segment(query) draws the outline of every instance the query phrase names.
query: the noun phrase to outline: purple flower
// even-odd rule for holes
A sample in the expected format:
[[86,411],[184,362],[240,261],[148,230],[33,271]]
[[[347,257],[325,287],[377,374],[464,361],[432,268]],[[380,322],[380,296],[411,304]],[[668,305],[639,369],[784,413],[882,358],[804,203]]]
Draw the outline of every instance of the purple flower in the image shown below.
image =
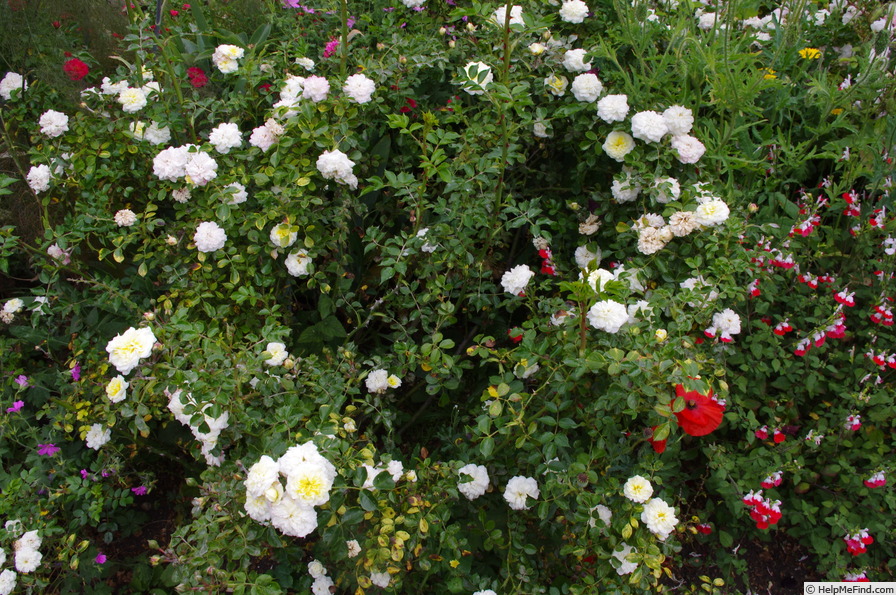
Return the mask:
[[347,28],[351,29],[356,22],[356,20],[355,18],[350,16],[347,20]]
[[20,400],[13,402],[13,406],[6,409],[7,413],[13,413],[17,412],[22,409],[24,405],[24,401]]
[[323,57],[328,58],[335,53],[337,48],[339,45],[339,41],[337,38],[333,37],[325,46]]
[[98,553],[94,561],[98,564],[103,564],[107,561],[107,557],[106,555],[102,553]]
[[15,380],[15,381],[19,386],[23,388],[27,388],[29,386],[28,377],[24,375],[19,375]]
[[38,444],[38,454],[44,456],[52,456],[59,452],[62,449],[54,444],[50,443],[51,444]]
[[88,472],[86,469],[82,469],[81,471],[80,469],[80,474],[82,478],[82,479],[86,480],[88,477]]
[[131,488],[131,491],[136,495],[141,496],[146,494],[147,493],[147,489],[146,487],[141,485],[141,486],[135,488]]
[[71,373],[73,381],[79,381],[81,377],[81,368],[80,364],[76,363],[74,367],[72,368]]

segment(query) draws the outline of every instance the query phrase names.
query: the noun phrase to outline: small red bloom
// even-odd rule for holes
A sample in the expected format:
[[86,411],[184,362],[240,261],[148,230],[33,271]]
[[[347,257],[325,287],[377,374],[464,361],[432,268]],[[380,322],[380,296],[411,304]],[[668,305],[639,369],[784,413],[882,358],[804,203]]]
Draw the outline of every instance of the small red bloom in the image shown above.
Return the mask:
[[61,26],[61,22],[59,21],[53,21],[52,24],[53,27],[57,29],[59,29]]
[[658,426],[653,426],[650,431],[650,435],[647,440],[651,445],[654,450],[657,454],[661,454],[665,451],[667,444],[667,439],[659,440],[654,440],[655,433]]
[[177,10],[173,10],[173,9],[169,11],[169,12],[172,17],[176,17],[179,15],[179,11]]
[[705,535],[708,535],[712,533],[712,528],[709,524],[702,524],[698,524],[694,527],[698,530],[697,531]]
[[721,424],[725,407],[713,398],[711,389],[708,395],[703,395],[695,391],[686,391],[683,385],[679,384],[676,387],[676,396],[683,398],[686,404],[682,411],[675,413],[679,425],[684,432],[692,436],[704,436],[712,432]]
[[[515,343],[521,342],[523,338],[523,333],[520,329],[516,328],[514,329],[508,329],[507,333],[509,338]],[[515,330],[517,334],[513,334]]]
[[784,433],[779,430],[781,429],[776,428],[773,433],[773,440],[776,444],[780,443],[784,441],[786,437]]
[[763,426],[754,432],[756,437],[761,440],[764,440],[768,438],[768,428],[767,426]]

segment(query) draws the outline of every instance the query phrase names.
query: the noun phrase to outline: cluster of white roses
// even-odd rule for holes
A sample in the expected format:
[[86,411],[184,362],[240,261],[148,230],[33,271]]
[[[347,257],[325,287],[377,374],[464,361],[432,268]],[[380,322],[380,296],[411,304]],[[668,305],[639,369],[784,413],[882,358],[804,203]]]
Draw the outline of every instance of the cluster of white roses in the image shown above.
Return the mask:
[[[16,570],[21,573],[26,574],[33,572],[39,567],[42,561],[42,555],[39,549],[42,543],[42,539],[36,530],[21,533],[21,522],[17,520],[8,520],[4,526],[7,534],[20,535],[13,545],[14,553],[14,565]],[[10,569],[4,569],[0,575],[0,595],[6,595],[12,592],[17,582],[17,573]],[[0,547],[0,567],[6,562],[6,552]]]
[[417,482],[417,476],[414,470],[405,471],[402,462],[393,459],[384,464],[382,461],[377,465],[364,464],[363,466],[367,474],[362,489],[375,490],[374,481],[379,474],[384,472],[388,474],[394,482],[398,482],[403,476],[408,482]]
[[[310,267],[312,260],[308,252],[302,249],[290,251],[285,260],[285,265],[289,274],[294,277],[305,276],[310,273]],[[275,226],[270,233],[270,241],[279,249],[284,248],[288,248],[296,242],[298,235],[298,227],[284,223]]]
[[238,61],[245,55],[245,50],[238,46],[227,44],[222,44],[216,48],[212,56],[212,61],[219,71],[225,74],[233,73],[237,71],[239,66]]
[[[649,110],[636,113],[631,119],[631,135],[623,131],[614,131],[609,134],[603,146],[604,151],[612,158],[620,162],[624,161],[625,156],[635,148],[635,138],[649,143],[658,143],[667,135],[671,137],[671,148],[676,151],[678,160],[684,164],[694,164],[704,155],[705,147],[698,139],[688,134],[691,130],[694,120],[691,110],[682,106],[674,105],[665,110],[662,114]],[[607,123],[620,122],[626,118],[629,110],[626,95],[609,95],[598,101],[598,116]]]
[[[538,499],[540,492],[537,482],[534,478],[522,476],[514,476],[508,481],[503,496],[512,510],[525,510],[529,508],[528,498]],[[489,477],[486,467],[472,463],[462,466],[458,471],[459,478],[458,489],[468,500],[472,501],[485,494],[489,485]]]
[[623,487],[623,494],[634,503],[644,504],[641,519],[650,531],[661,540],[665,540],[673,531],[678,522],[674,509],[663,500],[659,498],[652,498],[654,491],[652,486],[647,479],[639,475],[635,475],[627,480]]
[[332,151],[326,151],[320,155],[316,163],[316,167],[324,178],[333,180],[340,184],[347,185],[353,189],[357,188],[358,180],[352,170],[355,163],[349,159],[346,154],[337,149]]
[[309,574],[314,580],[311,589],[313,595],[330,595],[331,591],[330,588],[334,586],[333,580],[327,576],[327,570],[319,560],[313,559],[308,565],[308,570]]
[[[307,442],[301,445],[291,447],[276,461],[265,455],[250,468],[244,484],[246,488],[246,498],[245,509],[251,518],[262,523],[270,521],[272,525],[282,533],[290,536],[305,537],[317,528],[317,514],[313,507],[322,505],[329,501],[329,494],[337,474],[335,467],[320,454],[313,442]],[[281,479],[285,479],[285,487]]]
[[280,136],[284,135],[285,129],[275,119],[269,118],[264,124],[252,130],[249,141],[250,145],[257,147],[265,153],[276,143]]
[[0,98],[6,101],[11,101],[13,92],[23,93],[28,87],[27,83],[22,75],[14,72],[7,72],[0,82]]
[[369,373],[365,381],[366,387],[370,393],[381,394],[390,388],[397,388],[401,386],[401,381],[399,377],[393,374],[390,375],[387,370],[381,369],[375,369]]
[[[692,211],[677,211],[669,217],[668,225],[661,215],[650,213],[645,214],[635,221],[633,228],[638,234],[638,250],[645,255],[654,254],[663,248],[675,237],[684,237],[696,230],[717,226],[727,220],[730,214],[730,210],[726,203],[719,198],[703,192],[697,192],[697,207]],[[680,196],[680,189],[677,181],[673,177],[656,180],[654,186],[657,202],[663,203]]]
[[[200,404],[188,392],[186,395],[187,403],[182,402],[183,391],[179,389],[172,394],[166,389],[165,394],[169,399],[168,407],[172,412],[176,420],[189,427],[195,438],[202,443],[201,452],[210,466],[220,466],[224,459],[223,454],[217,456],[211,455],[216,446],[221,432],[229,426],[229,415],[226,411],[216,418],[213,418],[204,412],[212,405],[208,403]],[[201,412],[205,423],[209,429],[206,433],[199,430],[199,426],[193,425],[191,415],[187,415],[184,410],[185,405],[190,405],[197,411]]]
[[189,184],[196,186],[203,186],[213,179],[217,177],[218,164],[209,154],[200,150],[196,145],[188,144],[178,147],[169,147],[158,153],[153,162],[153,172],[160,179],[175,182],[183,178]]

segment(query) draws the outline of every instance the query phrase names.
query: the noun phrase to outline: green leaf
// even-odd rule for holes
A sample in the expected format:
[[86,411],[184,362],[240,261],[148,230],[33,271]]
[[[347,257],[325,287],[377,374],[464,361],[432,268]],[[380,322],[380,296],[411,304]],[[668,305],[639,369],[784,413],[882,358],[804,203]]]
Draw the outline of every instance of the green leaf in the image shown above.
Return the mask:
[[489,458],[494,451],[495,445],[494,439],[490,436],[484,438],[479,447],[481,453],[484,458]]
[[372,512],[377,510],[377,504],[375,500],[372,496],[370,492],[366,490],[362,490],[359,495],[359,502],[362,508],[367,511]]

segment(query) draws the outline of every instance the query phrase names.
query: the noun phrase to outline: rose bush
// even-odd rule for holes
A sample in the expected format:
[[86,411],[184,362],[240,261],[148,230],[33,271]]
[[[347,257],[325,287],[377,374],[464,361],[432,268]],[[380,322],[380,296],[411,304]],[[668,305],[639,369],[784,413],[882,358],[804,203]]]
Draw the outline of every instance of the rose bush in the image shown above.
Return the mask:
[[89,68],[64,97],[21,55],[0,83],[4,168],[0,193],[26,200],[42,231],[32,236],[6,226],[0,245],[0,265],[28,271],[34,282],[4,299],[0,336],[3,381],[0,512],[13,522],[0,537],[5,553],[29,530],[40,535],[29,559],[0,561],[8,588],[93,591],[123,563],[102,552],[136,529],[127,520],[136,500],[149,506],[157,489],[173,500],[173,534],[138,562],[129,588],[272,593],[287,591],[583,593],[599,588],[640,594],[680,572],[689,539],[711,543],[721,568],[742,566],[740,544],[783,532],[811,550],[827,578],[889,576],[895,556],[890,541],[864,542],[892,531],[896,500],[887,489],[893,426],[893,185],[892,5],[613,3],[519,6],[471,2],[378,2],[373,4],[268,2],[249,31],[232,32],[236,5],[207,12],[196,3],[158,14],[128,4],[129,32],[120,40],[118,64]]

